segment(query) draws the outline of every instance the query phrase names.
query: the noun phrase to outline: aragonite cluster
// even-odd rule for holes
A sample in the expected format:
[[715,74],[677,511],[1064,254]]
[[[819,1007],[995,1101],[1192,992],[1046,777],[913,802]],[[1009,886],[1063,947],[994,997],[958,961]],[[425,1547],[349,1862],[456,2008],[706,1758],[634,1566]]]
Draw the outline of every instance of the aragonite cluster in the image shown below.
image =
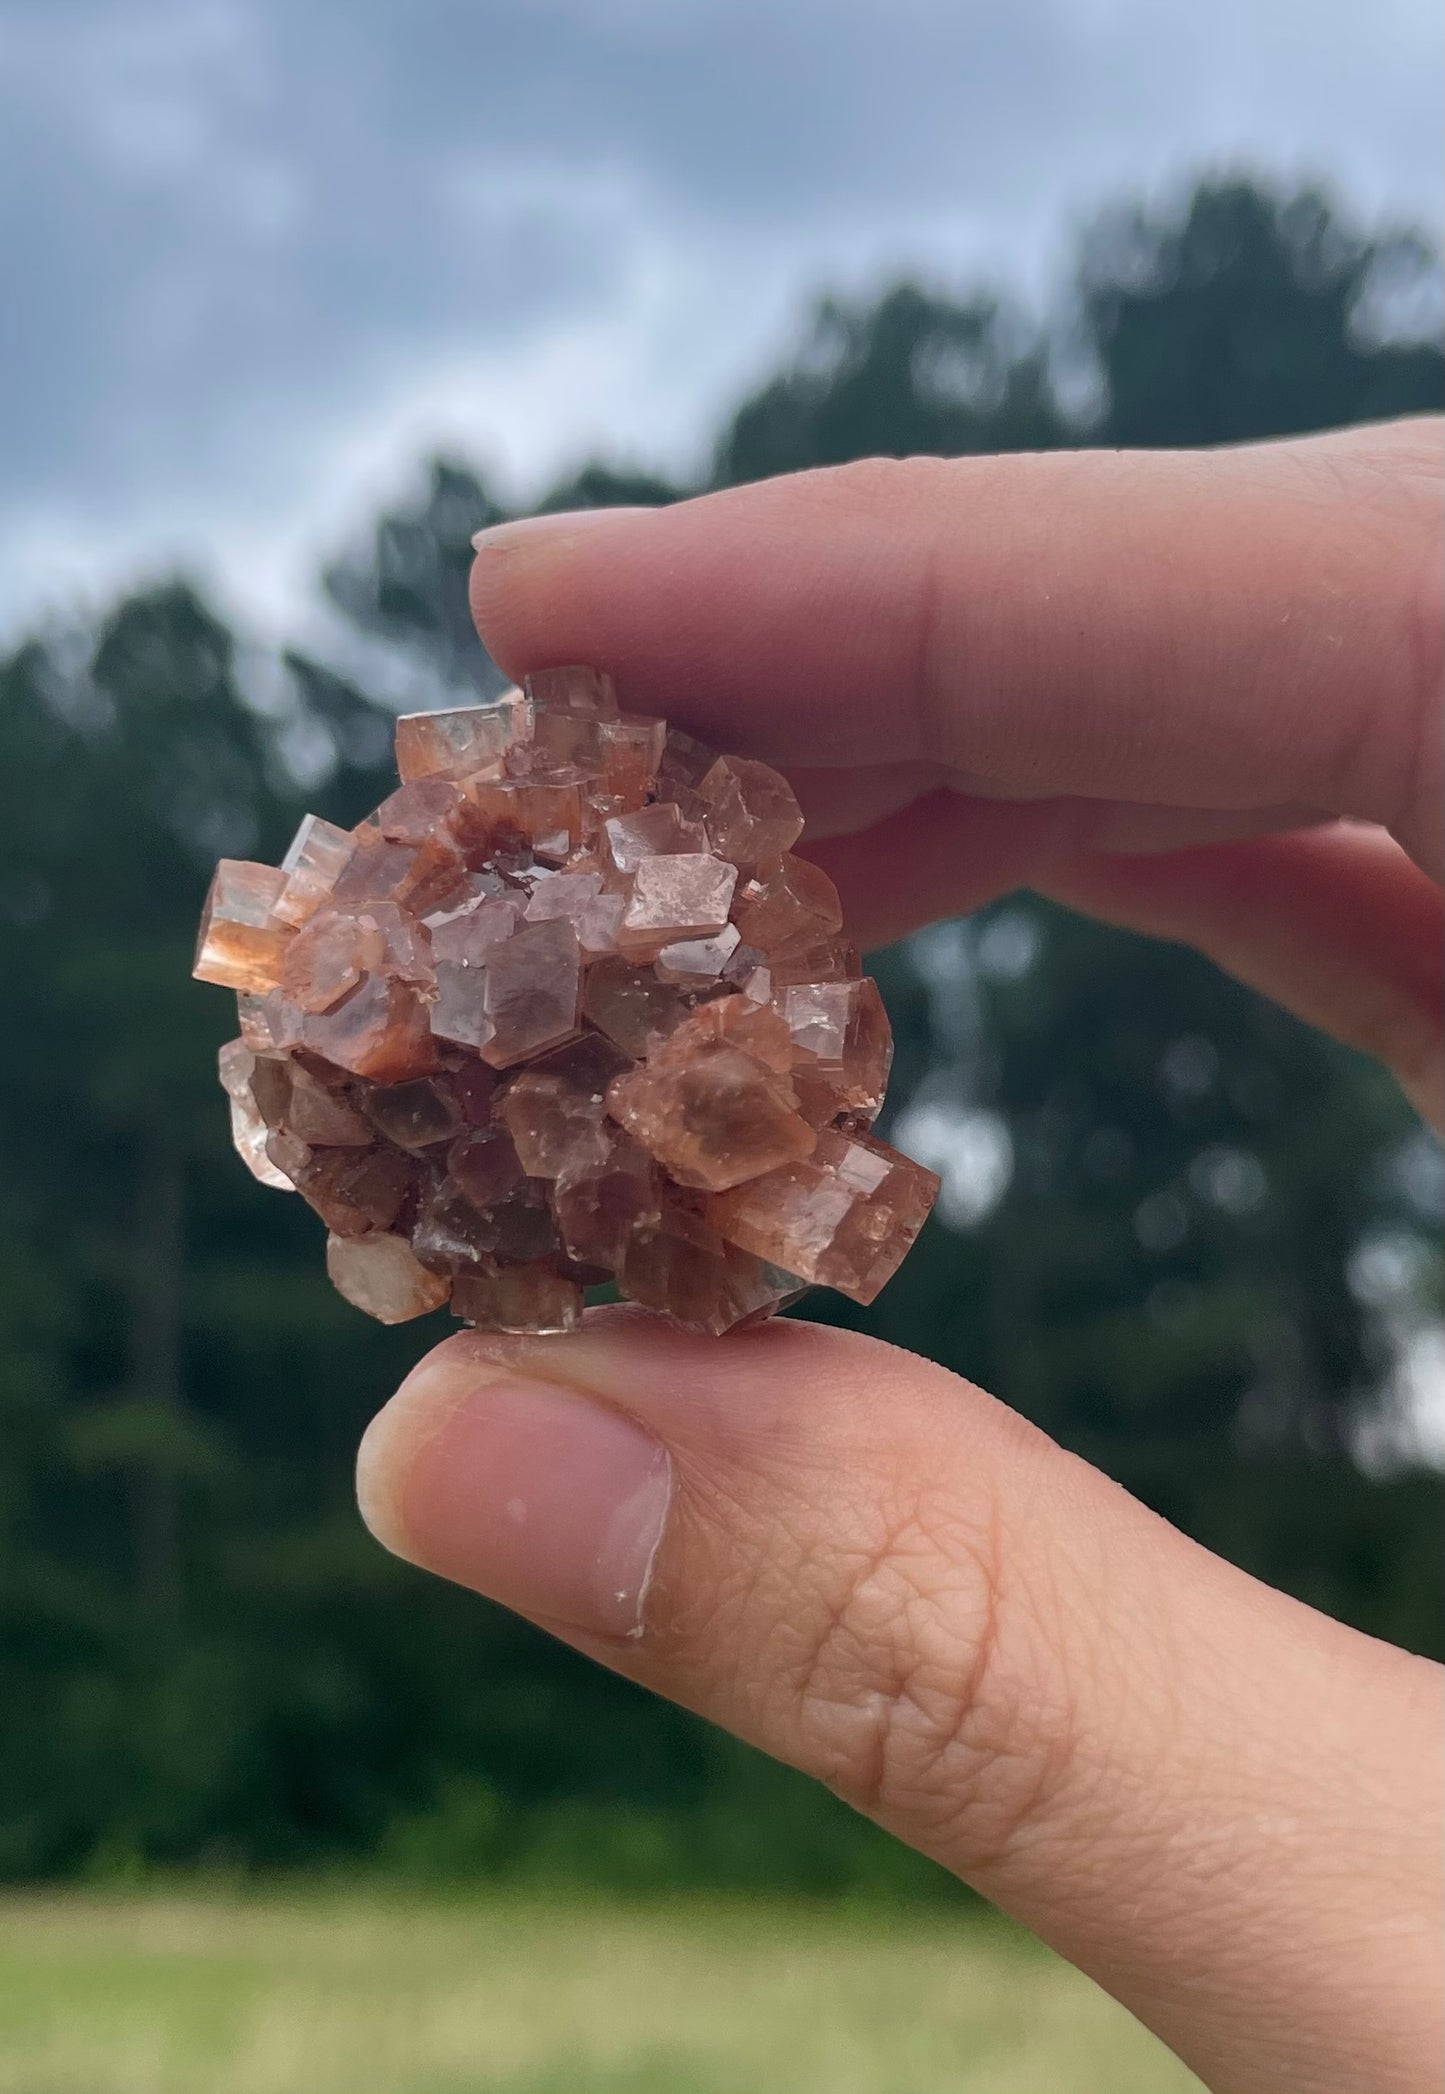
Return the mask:
[[588,1287],[614,1281],[623,1295],[714,1334],[767,1316],[815,1283],[869,1303],[898,1266],[932,1206],[938,1180],[870,1134],[888,1074],[892,1037],[878,991],[843,938],[838,894],[822,870],[791,852],[804,824],[788,782],[766,764],[716,753],[659,720],[620,710],[609,677],[575,666],[543,672],[488,705],[403,717],[396,728],[399,788],[352,831],[307,816],[280,866],[222,860],[205,904],[194,973],[238,992],[240,1034],[219,1055],[237,1150],[263,1184],[298,1191],[328,1226],[327,1270],[348,1302],[391,1324],[443,1306],[477,1328],[553,1333],[575,1325]]

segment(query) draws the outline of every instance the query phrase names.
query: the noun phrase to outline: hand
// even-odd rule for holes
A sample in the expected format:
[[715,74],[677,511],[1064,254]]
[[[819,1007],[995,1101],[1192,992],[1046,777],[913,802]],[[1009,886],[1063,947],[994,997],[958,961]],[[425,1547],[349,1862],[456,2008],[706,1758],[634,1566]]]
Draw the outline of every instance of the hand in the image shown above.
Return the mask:
[[[993,1400],[938,1367],[852,1334],[784,1321],[717,1343],[628,1309],[595,1312],[572,1338],[454,1337],[421,1364],[366,1434],[358,1481],[368,1524],[397,1553],[514,1607],[578,1648],[794,1763],[957,1872],[1110,1989],[1217,2089],[1233,2094],[1414,2094],[1440,2083],[1440,1694],[1436,1668],[1343,1628],[1214,1559]],[[481,540],[472,597],[483,638],[506,671],[582,659],[615,671],[632,704],[789,769],[860,941],[875,943],[1024,883],[1112,921],[1191,943],[1313,1021],[1382,1056],[1420,1107],[1438,1112],[1442,1052],[1440,427],[1419,423],[1236,451],[876,462],[738,489],[662,511],[599,512],[502,527]]]

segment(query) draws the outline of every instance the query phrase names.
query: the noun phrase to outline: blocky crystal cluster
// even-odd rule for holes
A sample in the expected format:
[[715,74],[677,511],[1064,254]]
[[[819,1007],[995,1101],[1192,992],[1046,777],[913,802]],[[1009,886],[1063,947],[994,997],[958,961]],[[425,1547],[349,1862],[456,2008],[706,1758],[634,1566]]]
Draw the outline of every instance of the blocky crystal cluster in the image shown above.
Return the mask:
[[934,1201],[937,1179],[871,1136],[892,1056],[889,1026],[877,990],[842,937],[838,896],[823,872],[791,853],[804,824],[788,782],[763,763],[718,754],[657,720],[620,711],[610,678],[580,666],[542,672],[489,705],[401,718],[396,731],[399,789],[351,832],[309,815],[279,867],[222,860],[205,905],[194,973],[238,992],[240,1034],[219,1055],[237,1151],[263,1184],[298,1191],[327,1224],[330,1278],[349,1301],[389,1324],[442,1307],[479,1328],[543,1333],[574,1326],[588,1286],[615,1279],[622,1294],[713,1334],[766,1316],[816,1282],[868,1303],[898,1266]]

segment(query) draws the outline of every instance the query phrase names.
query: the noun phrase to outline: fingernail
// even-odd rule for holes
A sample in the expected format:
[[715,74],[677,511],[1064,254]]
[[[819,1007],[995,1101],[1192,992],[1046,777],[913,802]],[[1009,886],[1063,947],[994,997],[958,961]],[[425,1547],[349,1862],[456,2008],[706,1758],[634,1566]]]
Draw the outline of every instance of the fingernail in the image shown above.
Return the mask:
[[485,1595],[518,1612],[606,1638],[640,1635],[651,1571],[665,1524],[673,1483],[667,1449],[630,1418],[570,1389],[478,1363],[439,1359],[418,1369],[367,1431],[358,1462],[358,1496],[363,1518],[381,1544],[406,1559]]
[[477,552],[505,552],[521,540],[536,541],[546,538],[561,540],[597,524],[647,512],[642,506],[613,506],[543,514],[521,518],[490,527],[474,534],[470,543]]

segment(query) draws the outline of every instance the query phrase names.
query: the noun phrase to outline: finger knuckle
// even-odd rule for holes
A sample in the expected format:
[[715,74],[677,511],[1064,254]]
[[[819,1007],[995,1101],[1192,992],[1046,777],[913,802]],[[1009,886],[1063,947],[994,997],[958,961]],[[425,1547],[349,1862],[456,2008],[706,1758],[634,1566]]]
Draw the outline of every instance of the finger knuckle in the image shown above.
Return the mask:
[[916,1501],[881,1518],[870,1544],[831,1561],[819,1579],[811,1619],[789,1674],[805,1760],[847,1803],[949,1858],[966,1873],[985,1870],[1043,1810],[1058,1775],[1058,1744],[1068,1725],[1039,1726],[1010,1642],[1013,1613],[997,1533],[962,1520],[953,1509]]

